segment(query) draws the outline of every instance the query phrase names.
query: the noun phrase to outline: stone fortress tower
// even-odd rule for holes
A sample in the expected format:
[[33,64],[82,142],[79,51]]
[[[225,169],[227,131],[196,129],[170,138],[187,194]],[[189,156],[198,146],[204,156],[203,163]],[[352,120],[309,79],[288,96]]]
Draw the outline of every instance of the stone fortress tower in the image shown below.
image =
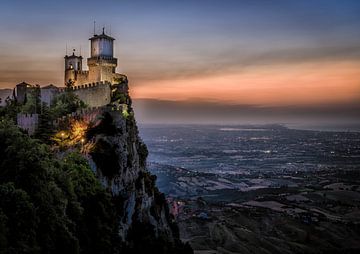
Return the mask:
[[65,58],[65,85],[69,82],[73,82],[75,84],[80,79],[82,80],[83,78],[87,79],[87,72],[83,71],[82,70],[82,56],[76,56],[75,54],[75,50],[74,50],[72,55],[70,56],[66,55]]
[[103,27],[103,32],[99,35],[95,34],[89,39],[91,48],[90,51],[91,53],[90,58],[87,59],[88,71],[82,70],[82,63],[83,57],[75,55],[75,51],[71,56],[65,55],[65,78],[64,82],[66,86],[67,85],[77,86],[90,83],[103,82],[109,82],[113,84],[115,82],[123,77],[123,75],[116,73],[117,59],[113,57],[114,47],[113,42],[115,39],[105,34],[105,30]]
[[[90,108],[96,108],[108,105],[111,101],[113,91],[121,91],[126,94],[128,92],[127,77],[122,74],[116,73],[117,59],[113,57],[114,47],[113,43],[115,39],[105,34],[104,28],[101,35],[94,34],[90,39],[91,45],[90,56],[87,60],[88,70],[82,70],[82,63],[83,57],[76,55],[74,50],[71,56],[65,55],[65,76],[64,83],[66,87],[58,87],[53,85],[49,85],[41,87],[38,85],[33,85],[23,82],[17,85],[14,91],[14,97],[19,104],[25,104],[29,93],[36,88],[40,88],[40,97],[41,103],[51,107],[54,97],[67,91],[71,91]],[[17,121],[20,127],[28,130],[31,135],[34,131],[38,123],[38,111],[31,114],[18,114]]]
[[90,39],[91,45],[91,50],[90,58],[87,59],[88,70],[82,70],[82,63],[83,57],[76,55],[74,50],[71,56],[65,55],[65,78],[64,83],[66,87],[58,87],[53,85],[49,85],[41,87],[38,85],[33,85],[23,82],[17,85],[13,92],[15,100],[20,104],[25,104],[29,93],[35,89],[40,87],[40,93],[41,107],[32,114],[23,114],[19,113],[17,116],[17,123],[19,127],[28,131],[30,135],[34,134],[39,122],[39,112],[43,105],[51,106],[55,97],[59,94],[69,91],[73,92],[81,100],[87,105],[88,110],[95,109],[108,105],[111,101],[112,96],[114,92],[120,92],[124,94],[128,94],[128,85],[126,75],[116,73],[117,59],[113,57],[114,48],[113,43],[115,39],[105,34],[104,28],[101,35],[94,34]]

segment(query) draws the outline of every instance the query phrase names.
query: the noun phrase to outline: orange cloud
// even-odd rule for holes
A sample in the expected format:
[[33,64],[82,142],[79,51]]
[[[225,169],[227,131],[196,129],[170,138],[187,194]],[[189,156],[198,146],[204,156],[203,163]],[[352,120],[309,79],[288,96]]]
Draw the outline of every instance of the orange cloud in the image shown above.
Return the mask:
[[238,73],[228,73],[197,77],[193,77],[171,80],[155,80],[145,81],[135,86],[131,89],[133,98],[149,98],[171,100],[188,100],[194,98],[224,102],[235,104],[272,105],[298,105],[332,103],[349,102],[349,101],[360,100],[360,62],[356,61],[330,62],[319,61],[314,63],[271,65],[255,66]]

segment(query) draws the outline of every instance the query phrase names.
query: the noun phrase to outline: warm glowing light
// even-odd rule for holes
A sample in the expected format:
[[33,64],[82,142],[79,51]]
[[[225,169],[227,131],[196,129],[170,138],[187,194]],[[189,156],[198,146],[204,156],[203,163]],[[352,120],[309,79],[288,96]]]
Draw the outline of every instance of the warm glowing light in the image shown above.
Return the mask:
[[88,127],[88,124],[84,121],[74,121],[71,126],[71,138],[73,141],[74,142],[82,142],[86,141],[84,139],[85,133]]
[[[85,142],[85,137],[86,131],[88,127],[88,122],[87,122],[83,120],[71,120],[70,123],[70,129],[65,132],[66,131],[61,131],[56,134],[54,138],[54,140],[56,140],[61,143],[62,146],[74,146],[81,142],[83,145]],[[61,137],[61,139],[58,138]]]

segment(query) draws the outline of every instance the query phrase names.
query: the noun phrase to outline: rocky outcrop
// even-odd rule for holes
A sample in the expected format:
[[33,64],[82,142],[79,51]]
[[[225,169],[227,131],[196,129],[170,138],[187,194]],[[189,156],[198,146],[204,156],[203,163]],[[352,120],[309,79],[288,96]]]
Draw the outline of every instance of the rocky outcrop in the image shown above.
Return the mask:
[[92,169],[98,177],[103,186],[111,192],[115,203],[119,220],[119,234],[123,242],[125,251],[131,253],[192,253],[190,246],[182,243],[179,238],[179,230],[169,210],[164,194],[160,193],[155,184],[156,177],[151,175],[146,168],[146,160],[148,153],[146,146],[139,137],[138,130],[131,105],[131,99],[122,83],[118,90],[116,86],[112,90],[112,102],[104,108],[98,124],[88,129],[87,134],[87,140],[91,143],[91,147],[86,156]]

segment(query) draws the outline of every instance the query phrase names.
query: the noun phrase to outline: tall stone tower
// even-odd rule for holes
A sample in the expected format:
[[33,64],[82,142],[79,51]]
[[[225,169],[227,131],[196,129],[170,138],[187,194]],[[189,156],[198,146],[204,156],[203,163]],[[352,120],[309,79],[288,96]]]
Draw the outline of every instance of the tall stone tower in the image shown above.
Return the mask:
[[113,43],[115,39],[105,34],[104,28],[101,35],[94,34],[90,39],[90,58],[87,58],[88,71],[82,70],[82,56],[75,55],[75,51],[71,56],[65,56],[65,84],[71,83],[73,85],[81,85],[89,83],[104,82],[106,81],[112,83],[118,82],[118,80],[126,78],[125,76],[120,74],[116,73],[117,59],[113,57],[114,47]]
[[82,71],[82,56],[76,56],[75,54],[75,50],[74,50],[72,55],[68,56],[67,54],[64,58],[65,58],[65,84],[67,84],[70,82],[74,82],[79,81],[78,78],[79,75]]
[[113,42],[115,39],[105,34],[104,28],[102,34],[98,35],[95,34],[91,39],[90,37],[91,45],[91,57],[87,59],[87,62],[89,70],[89,82],[106,81],[113,82],[114,74],[115,74],[115,70],[117,66],[117,59],[113,57]]

